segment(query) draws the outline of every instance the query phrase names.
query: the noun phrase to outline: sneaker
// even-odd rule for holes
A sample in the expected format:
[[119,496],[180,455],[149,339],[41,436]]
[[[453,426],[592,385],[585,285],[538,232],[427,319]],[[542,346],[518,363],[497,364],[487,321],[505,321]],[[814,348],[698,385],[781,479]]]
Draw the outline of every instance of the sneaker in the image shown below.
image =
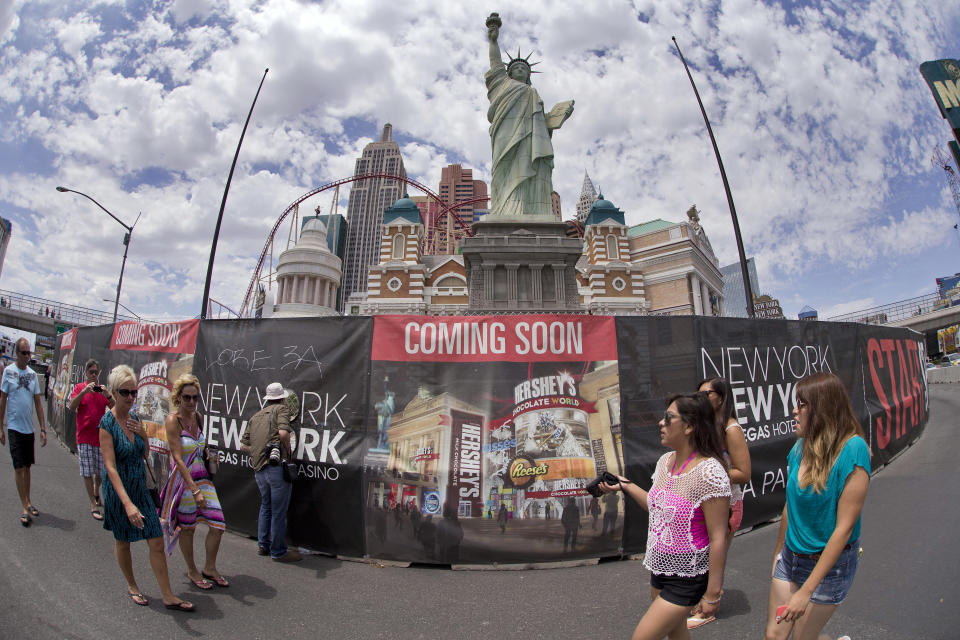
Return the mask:
[[302,560],[302,556],[296,551],[289,550],[286,554],[280,557],[276,558],[272,558],[275,562],[289,563],[298,562]]
[[265,556],[269,555],[269,550],[263,547],[258,546],[257,553],[260,556]]

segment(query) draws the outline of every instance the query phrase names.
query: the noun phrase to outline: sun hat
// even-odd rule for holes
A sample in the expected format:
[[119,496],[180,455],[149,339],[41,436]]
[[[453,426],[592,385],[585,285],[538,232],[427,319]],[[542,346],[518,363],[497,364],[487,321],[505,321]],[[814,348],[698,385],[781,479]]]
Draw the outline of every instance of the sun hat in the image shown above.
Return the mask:
[[277,400],[286,398],[289,394],[289,392],[283,388],[282,384],[278,382],[274,382],[269,384],[266,388],[266,392],[263,400]]

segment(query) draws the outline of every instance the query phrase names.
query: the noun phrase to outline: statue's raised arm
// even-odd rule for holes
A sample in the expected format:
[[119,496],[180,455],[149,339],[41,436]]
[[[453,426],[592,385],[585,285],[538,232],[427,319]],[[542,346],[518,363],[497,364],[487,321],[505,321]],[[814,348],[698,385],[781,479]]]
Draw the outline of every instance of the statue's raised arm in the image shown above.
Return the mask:
[[530,83],[533,63],[519,54],[504,65],[498,41],[502,21],[497,13],[493,13],[486,19],[490,66],[485,78],[490,104],[488,112],[492,150],[491,205],[490,216],[509,218],[535,216],[553,220],[551,201],[552,187],[553,153],[551,135],[573,112],[573,99],[559,103],[549,113],[545,113],[542,100]]
[[502,22],[497,13],[493,13],[487,18],[486,22],[489,45],[489,51],[491,68],[498,66],[502,67],[503,63],[498,42],[499,32]]

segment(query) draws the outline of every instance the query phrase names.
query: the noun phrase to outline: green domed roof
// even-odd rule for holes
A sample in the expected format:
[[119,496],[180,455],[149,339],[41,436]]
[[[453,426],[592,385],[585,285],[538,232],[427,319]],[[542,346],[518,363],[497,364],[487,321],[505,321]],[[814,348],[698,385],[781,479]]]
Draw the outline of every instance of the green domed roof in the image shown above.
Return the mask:
[[384,213],[383,224],[389,224],[397,219],[401,219],[416,224],[423,224],[422,216],[419,209],[414,201],[409,198],[408,194],[404,193],[402,197],[395,202],[392,206],[386,209]]
[[622,225],[625,224],[624,212],[619,209],[612,203],[604,198],[602,192],[591,207],[584,225],[597,224],[609,219],[612,219]]

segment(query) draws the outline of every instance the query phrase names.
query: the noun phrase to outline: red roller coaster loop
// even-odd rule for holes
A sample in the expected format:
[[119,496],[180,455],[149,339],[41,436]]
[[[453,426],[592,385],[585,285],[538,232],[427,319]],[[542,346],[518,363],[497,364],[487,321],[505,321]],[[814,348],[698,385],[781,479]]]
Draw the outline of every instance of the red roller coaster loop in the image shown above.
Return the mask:
[[253,312],[253,298],[257,283],[261,280],[261,273],[264,261],[269,252],[276,232],[290,213],[306,200],[322,192],[345,184],[363,180],[379,178],[398,180],[419,190],[432,200],[436,202],[440,210],[432,224],[438,225],[442,219],[450,216],[458,228],[457,232],[467,236],[473,235],[468,226],[453,209],[469,204],[486,201],[486,198],[476,198],[448,205],[435,193],[423,184],[411,179],[390,174],[378,173],[373,173],[353,176],[328,183],[307,192],[291,203],[281,214],[268,235],[258,260],[240,308],[239,316],[244,317]]

